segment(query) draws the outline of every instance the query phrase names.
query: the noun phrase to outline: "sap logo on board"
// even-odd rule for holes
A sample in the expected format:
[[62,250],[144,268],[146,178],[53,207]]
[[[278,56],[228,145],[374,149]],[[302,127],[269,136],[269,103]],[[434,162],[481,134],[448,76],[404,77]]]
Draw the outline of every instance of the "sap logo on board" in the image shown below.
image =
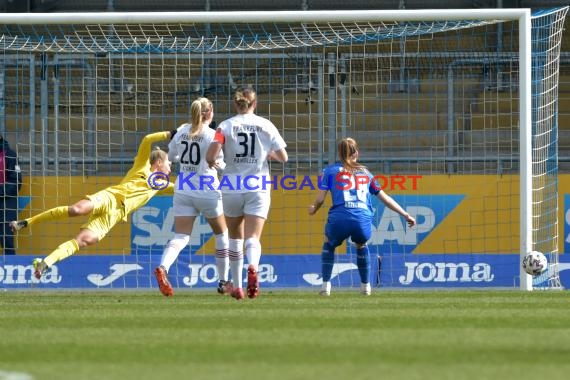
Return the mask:
[[31,197],[29,196],[18,196],[17,203],[18,201],[18,210],[22,210],[30,203],[31,199]]
[[420,244],[422,240],[450,214],[460,203],[465,195],[448,194],[446,195],[420,195],[408,196],[396,195],[392,197],[411,215],[414,216],[417,222],[416,226],[412,228],[408,228],[405,220],[398,214],[394,211],[386,207],[375,196],[373,199],[373,206],[375,210],[374,221],[374,229],[368,245],[380,245],[382,251],[394,251],[393,246],[414,247]]
[[45,283],[57,284],[62,281],[62,277],[59,273],[56,265],[51,266],[42,276],[40,280],[36,279],[33,274],[34,270],[33,265],[4,265],[0,267],[0,283],[5,285],[26,284],[34,284]]
[[487,263],[476,263],[472,265],[465,263],[449,263],[441,262],[431,263],[405,262],[406,274],[399,277],[400,284],[405,285],[409,285],[416,281],[426,283],[430,282],[437,283],[464,282],[489,282],[493,281],[494,277],[491,266]]
[[[189,264],[188,267],[190,270],[190,275],[183,278],[183,283],[187,286],[194,286],[199,283],[203,283],[207,284],[216,283],[219,279],[217,268],[215,264]],[[258,279],[260,283],[275,283],[278,279],[274,266],[270,264],[260,264],[258,267]],[[247,271],[248,264],[244,264],[244,270]],[[244,276],[243,283],[247,282],[247,276]]]
[[[144,206],[134,212],[131,219],[131,241],[132,249],[136,249],[142,246],[147,247],[157,246],[158,247],[164,247],[173,236],[174,218],[174,211],[172,207],[172,197],[168,196],[159,196],[153,198]],[[212,235],[212,231],[204,216],[199,216],[195,221],[189,245],[190,245],[193,252],[199,249]]]

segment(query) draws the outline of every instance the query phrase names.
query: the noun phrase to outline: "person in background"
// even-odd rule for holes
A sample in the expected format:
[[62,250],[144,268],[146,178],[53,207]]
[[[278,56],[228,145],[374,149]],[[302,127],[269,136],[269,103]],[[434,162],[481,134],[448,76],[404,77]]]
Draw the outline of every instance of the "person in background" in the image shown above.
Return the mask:
[[[232,284],[229,280],[228,232],[223,213],[222,196],[219,186],[218,171],[224,168],[223,156],[222,152],[217,158],[214,165],[211,169],[205,159],[205,154],[214,138],[215,131],[209,128],[214,114],[212,102],[206,98],[202,97],[194,101],[191,106],[191,124],[185,123],[178,128],[175,136],[170,142],[168,148],[168,154],[170,161],[180,162],[180,172],[175,185],[173,201],[175,235],[167,244],[163,252],[160,264],[154,271],[161,293],[166,296],[172,296],[174,292],[167,275],[169,270],[181,251],[189,243],[196,217],[203,214],[210,226],[215,236],[215,257],[219,278],[217,291],[221,294],[232,294]],[[180,180],[181,176],[188,179],[189,183]]]
[[18,193],[22,184],[22,176],[17,157],[16,152],[12,150],[7,140],[0,134],[0,222],[2,225],[2,236],[0,240],[0,245],[3,247],[4,255],[15,255],[15,245],[13,232],[9,226],[9,222],[17,218],[18,198]]
[[[269,166],[267,160],[272,159],[285,163],[288,159],[285,142],[272,121],[254,114],[257,104],[257,93],[251,86],[236,89],[234,96],[234,104],[237,114],[219,124],[213,141],[206,155],[206,159],[210,167],[215,167],[220,151],[223,149],[226,166],[224,170],[224,183],[220,184],[223,196],[223,208],[229,232],[229,251],[230,269],[234,287],[231,295],[238,300],[245,298],[242,286],[244,254],[244,245],[248,262],[247,277],[247,294],[250,299],[259,296],[259,283],[257,273],[262,251],[260,240],[264,225],[268,215],[271,201],[270,194],[271,189],[263,184],[262,178],[269,180]],[[254,180],[248,183],[248,178]]]
[[372,207],[371,198],[373,194],[389,208],[402,216],[410,228],[416,224],[415,218],[410,215],[391,197],[387,194],[373,181],[373,177],[366,167],[357,162],[359,155],[359,149],[355,140],[351,138],[344,138],[339,142],[338,147],[339,162],[324,168],[322,185],[316,199],[308,208],[309,215],[314,215],[323,204],[327,193],[331,193],[332,203],[325,227],[325,240],[322,250],[322,288],[319,294],[329,297],[331,290],[331,279],[334,262],[334,251],[342,242],[350,237],[357,250],[357,266],[361,280],[361,293],[365,295],[371,295],[370,276],[370,257],[367,242],[371,237],[373,217],[374,213]]
[[33,259],[34,275],[38,280],[54,264],[76,253],[82,248],[95,244],[105,237],[114,226],[121,221],[126,221],[128,215],[144,205],[160,191],[172,194],[173,185],[167,182],[171,164],[165,151],[158,148],[152,150],[152,143],[171,138],[176,134],[176,130],[152,133],[145,136],[139,146],[133,165],[119,184],[111,186],[90,195],[72,205],[55,207],[26,219],[10,221],[10,228],[14,232],[38,223],[58,220],[70,217],[89,215],[87,223],[81,226],[80,231],[76,237],[61,244],[53,252],[43,259]]

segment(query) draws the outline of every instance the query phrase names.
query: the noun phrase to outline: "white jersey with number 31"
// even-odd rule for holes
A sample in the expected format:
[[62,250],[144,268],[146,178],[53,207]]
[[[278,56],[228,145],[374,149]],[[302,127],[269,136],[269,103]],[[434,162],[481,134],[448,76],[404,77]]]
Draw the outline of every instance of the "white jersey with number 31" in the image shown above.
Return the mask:
[[[271,184],[263,185],[262,176],[270,180],[267,159],[269,152],[284,149],[286,144],[273,123],[267,119],[254,114],[239,114],[220,123],[218,128],[224,136],[225,140],[223,148],[226,165],[223,176],[232,184],[228,186],[222,181],[221,186],[222,192],[234,192],[267,191],[271,190]],[[244,186],[244,179],[249,176],[248,186]]]

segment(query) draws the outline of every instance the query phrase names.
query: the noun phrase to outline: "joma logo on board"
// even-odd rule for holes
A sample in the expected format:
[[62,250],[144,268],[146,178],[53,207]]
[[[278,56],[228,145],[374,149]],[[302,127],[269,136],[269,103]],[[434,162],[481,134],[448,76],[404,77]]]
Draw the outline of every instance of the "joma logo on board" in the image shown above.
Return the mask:
[[0,267],[0,283],[7,285],[18,284],[27,284],[50,283],[56,284],[61,282],[62,278],[59,274],[57,266],[50,267],[48,271],[43,274],[40,280],[36,279],[33,274],[34,270],[33,265],[5,265]]
[[443,262],[429,263],[405,262],[406,274],[399,277],[399,282],[404,285],[411,285],[414,281],[421,282],[447,283],[452,282],[491,282],[494,278],[491,266],[486,263],[476,263],[472,265],[465,263],[447,263]]

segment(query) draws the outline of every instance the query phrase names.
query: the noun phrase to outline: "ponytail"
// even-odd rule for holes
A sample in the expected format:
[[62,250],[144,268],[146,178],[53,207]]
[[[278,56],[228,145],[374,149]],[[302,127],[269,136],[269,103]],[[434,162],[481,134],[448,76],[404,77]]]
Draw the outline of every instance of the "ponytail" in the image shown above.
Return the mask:
[[358,145],[356,141],[352,138],[348,137],[341,140],[338,145],[338,155],[344,170],[352,174],[358,171],[367,169],[365,166],[358,163],[354,160],[350,158],[359,151]]
[[254,106],[257,98],[256,92],[254,88],[250,86],[245,86],[240,88],[235,92],[234,97],[234,102],[237,109],[239,113],[246,113],[250,108]]
[[150,165],[152,165],[158,161],[159,160],[163,160],[164,162],[167,157],[167,153],[159,147],[154,147],[150,154],[149,161]]
[[213,108],[212,102],[208,99],[203,97],[194,100],[191,106],[191,123],[192,125],[190,133],[191,136],[195,136],[201,132],[204,120],[208,119],[209,113],[212,112]]

